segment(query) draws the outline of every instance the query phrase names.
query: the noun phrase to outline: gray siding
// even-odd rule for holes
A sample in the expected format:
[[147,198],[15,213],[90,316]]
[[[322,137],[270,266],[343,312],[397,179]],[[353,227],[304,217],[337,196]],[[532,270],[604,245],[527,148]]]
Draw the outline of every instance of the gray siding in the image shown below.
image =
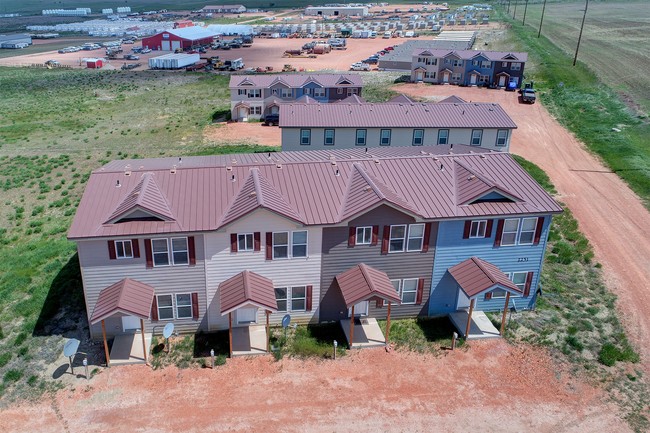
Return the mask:
[[[321,321],[333,321],[342,319],[348,316],[348,312],[335,279],[336,275],[349,269],[359,263],[363,263],[387,273],[390,279],[425,278],[422,304],[416,305],[392,306],[391,317],[398,318],[413,317],[427,314],[427,303],[431,285],[432,268],[435,252],[435,246],[437,237],[438,223],[432,223],[428,253],[414,252],[393,253],[386,255],[381,255],[381,238],[384,225],[418,223],[413,218],[387,206],[383,205],[350,222],[348,227],[323,228],[321,283],[322,288],[319,317]],[[379,225],[379,237],[377,246],[361,245],[349,248],[348,243],[349,226],[371,226]],[[370,317],[386,318],[386,307],[377,310],[375,302],[370,302],[369,313]]]

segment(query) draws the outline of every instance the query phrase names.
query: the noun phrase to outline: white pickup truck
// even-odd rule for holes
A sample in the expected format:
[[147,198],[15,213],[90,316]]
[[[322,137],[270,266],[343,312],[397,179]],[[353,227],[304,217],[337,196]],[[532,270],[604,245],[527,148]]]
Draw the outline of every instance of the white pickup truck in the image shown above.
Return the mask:
[[355,71],[369,71],[371,70],[371,66],[367,63],[360,62],[356,62],[351,65],[350,70]]

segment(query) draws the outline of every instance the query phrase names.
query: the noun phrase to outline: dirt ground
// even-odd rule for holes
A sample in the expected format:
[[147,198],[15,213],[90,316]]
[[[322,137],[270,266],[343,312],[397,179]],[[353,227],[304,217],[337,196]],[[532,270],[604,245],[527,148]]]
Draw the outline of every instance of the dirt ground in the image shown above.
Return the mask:
[[279,126],[265,126],[261,123],[257,122],[221,122],[205,127],[203,133],[205,143],[232,144],[237,144],[241,143],[254,144],[269,146],[281,146],[281,132]]
[[80,378],[76,387],[63,390],[34,404],[24,404],[0,412],[0,430],[4,432],[78,432],[82,431],[139,432],[257,432],[336,432],[341,431],[404,432],[446,431],[555,432],[611,431],[629,431],[617,415],[617,408],[604,402],[604,393],[572,377],[543,350],[529,347],[513,347],[501,340],[471,342],[469,348],[447,351],[438,357],[407,352],[385,352],[382,348],[357,351],[336,361],[309,361],[286,359],[276,362],[270,357],[235,358],[213,371],[209,369],[179,370],[173,367],[154,371],[145,366],[126,366],[103,371],[88,382]]

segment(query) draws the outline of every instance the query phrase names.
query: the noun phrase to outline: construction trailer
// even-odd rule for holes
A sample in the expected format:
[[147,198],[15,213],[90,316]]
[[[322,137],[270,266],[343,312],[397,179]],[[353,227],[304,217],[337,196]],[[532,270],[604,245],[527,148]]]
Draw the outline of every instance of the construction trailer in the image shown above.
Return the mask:
[[200,58],[200,54],[190,54],[175,53],[155,57],[148,59],[150,69],[181,69],[199,62]]

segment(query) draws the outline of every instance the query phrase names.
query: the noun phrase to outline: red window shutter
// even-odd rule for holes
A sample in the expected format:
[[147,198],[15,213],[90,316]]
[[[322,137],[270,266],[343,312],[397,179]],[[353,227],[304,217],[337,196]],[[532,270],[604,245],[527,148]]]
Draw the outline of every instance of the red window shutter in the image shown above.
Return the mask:
[[417,291],[416,296],[416,304],[420,305],[421,304],[422,304],[424,288],[424,279],[420,278],[418,281]]
[[254,232],[254,251],[255,251],[259,252],[261,249],[261,245],[260,232]]
[[428,252],[429,248],[429,242],[431,231],[431,223],[425,223],[424,237],[423,244],[422,252],[424,253]]
[[145,247],[146,267],[149,268],[153,267],[152,248],[152,244],[151,239],[145,239],[144,241]]
[[494,244],[495,247],[499,247],[501,244],[501,239],[503,231],[504,221],[503,219],[499,219],[497,223],[496,234]]
[[384,227],[383,234],[381,250],[381,254],[388,254],[389,246],[390,227],[389,225],[385,225]]
[[232,233],[230,236],[231,247],[231,251],[232,253],[236,253],[238,250],[237,242],[237,238],[238,238],[236,233]]
[[383,308],[384,304],[384,300],[382,299],[377,299],[376,302],[376,308],[381,309],[379,308]]
[[464,239],[468,239],[470,235],[471,223],[471,221],[467,220],[469,221],[465,221],[464,225],[463,238]]
[[115,260],[116,258],[115,242],[112,240],[110,240],[106,243],[108,243],[109,257],[110,260]]
[[313,287],[312,285],[308,285],[307,287],[306,285],[306,311],[311,311],[312,309],[312,303],[313,295],[312,297],[313,291]]
[[372,237],[371,244],[372,246],[376,246],[378,242],[378,236],[379,226],[377,225],[373,225],[372,228]]
[[140,256],[139,240],[137,239],[133,239],[131,240],[132,244],[132,249],[134,259],[135,258],[139,258]]
[[151,311],[151,320],[154,321],[158,321],[157,299],[155,295],[154,294]]
[[189,236],[191,237],[188,237],[188,245],[189,265],[191,266],[196,265],[196,260],[195,243],[195,239],[193,236]]
[[273,236],[272,232],[266,232],[266,247],[265,245],[266,251],[266,260],[272,260],[273,258],[273,254],[272,249],[273,245],[272,244],[273,240]]
[[538,245],[540,241],[542,231],[544,222],[544,217],[539,217],[537,220],[536,231],[535,229],[534,240],[533,245]]
[[533,278],[533,272],[528,272],[524,289],[523,297],[525,297],[529,296],[532,282]]
[[191,294],[192,306],[192,314],[193,320],[198,320],[199,318],[199,311],[198,294],[199,293],[195,292]]
[[348,243],[348,247],[354,247],[356,244],[356,227],[350,226],[349,229]]
[[484,298],[487,302],[487,300],[491,300],[492,296],[492,292],[488,292],[486,293],[485,294],[485,298]]
[[492,233],[493,220],[491,219],[487,221],[485,234],[485,238],[490,238]]

